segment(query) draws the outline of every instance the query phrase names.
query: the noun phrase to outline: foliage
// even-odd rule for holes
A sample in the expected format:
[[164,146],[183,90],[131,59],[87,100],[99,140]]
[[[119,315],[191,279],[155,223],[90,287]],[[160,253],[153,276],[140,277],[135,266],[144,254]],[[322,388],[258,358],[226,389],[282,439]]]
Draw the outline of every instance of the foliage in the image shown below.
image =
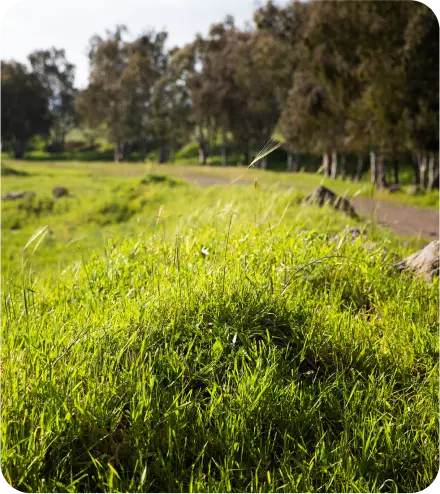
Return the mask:
[[[356,181],[370,169],[370,180],[380,188],[401,183],[403,164],[412,162],[412,182],[430,190],[438,187],[438,22],[432,11],[421,3],[402,1],[387,2],[375,1],[357,3],[315,0],[308,2],[289,2],[281,7],[270,1],[256,9],[252,25],[240,30],[231,16],[212,24],[206,36],[199,35],[185,46],[166,49],[167,32],[146,31],[129,41],[126,27],[118,26],[104,37],[96,35],[91,39],[89,48],[90,74],[88,86],[77,94],[76,107],[79,117],[78,126],[84,134],[88,149],[104,138],[114,146],[114,160],[145,160],[148,155],[161,163],[179,161],[179,149],[191,143],[197,143],[199,164],[249,164],[270,138],[283,141],[288,172],[301,170],[300,155],[322,155],[321,169],[326,177],[348,176],[349,161],[356,155]],[[72,122],[73,78],[74,67],[66,60],[64,50],[53,49],[36,51],[30,56],[33,72],[44,86],[52,119],[52,132],[63,137]],[[264,157],[256,165],[266,169],[269,161]]]
[[33,71],[37,76],[45,89],[48,96],[48,106],[52,121],[52,134],[53,140],[52,147],[55,151],[63,149],[66,134],[73,128],[76,122],[76,117],[74,104],[76,92],[74,86],[75,66],[66,60],[65,51],[59,49],[53,48],[50,50],[39,50],[35,51],[29,55],[29,60]]
[[2,139],[11,143],[15,157],[19,158],[23,157],[27,141],[36,134],[47,135],[51,124],[51,116],[48,110],[48,98],[44,87],[36,75],[28,70],[24,65],[12,61],[7,62],[1,61],[1,90],[2,108],[1,117]]
[[115,145],[115,161],[121,160],[124,155],[124,144],[146,138],[150,135],[152,123],[151,99],[154,85],[164,73],[167,61],[167,57],[164,51],[164,44],[168,35],[164,32],[150,32],[142,35],[132,42],[125,41],[123,36],[126,31],[125,26],[118,26],[114,33],[108,31],[106,40],[97,35],[91,39],[89,53],[91,72],[89,86],[78,96],[78,110],[91,128],[104,125],[108,133],[108,137]]

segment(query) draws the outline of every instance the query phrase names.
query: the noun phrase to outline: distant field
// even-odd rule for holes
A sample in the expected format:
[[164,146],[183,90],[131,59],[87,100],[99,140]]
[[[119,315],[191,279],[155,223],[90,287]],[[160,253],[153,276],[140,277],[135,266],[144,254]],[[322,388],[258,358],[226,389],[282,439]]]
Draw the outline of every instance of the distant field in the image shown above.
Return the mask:
[[[2,474],[18,491],[35,492],[417,492],[430,485],[438,471],[438,325],[439,279],[430,284],[393,270],[394,260],[413,252],[420,243],[417,239],[403,239],[374,223],[363,224],[329,209],[302,205],[301,199],[323,180],[321,176],[229,168],[100,163],[33,163],[12,161],[7,164],[20,173],[2,176],[2,192],[29,190],[37,192],[34,198],[2,202]],[[340,181],[326,181],[333,190],[348,195],[373,196],[370,186]],[[438,202],[438,194],[414,197],[399,192],[389,200],[431,208]],[[367,239],[332,238],[352,225],[366,229]],[[223,178],[223,183],[201,188],[190,177]],[[53,186],[67,186],[71,196],[55,200],[51,194]]]
[[245,166],[235,166],[223,167],[217,166],[183,165],[128,163],[69,161],[60,162],[56,161],[47,161],[39,162],[10,160],[10,165],[16,169],[37,170],[68,170],[72,172],[76,170],[86,170],[91,173],[95,173],[106,176],[134,177],[141,176],[147,172],[165,173],[172,176],[183,177],[187,175],[197,175],[222,177],[230,181],[237,180],[252,181],[256,180],[262,184],[277,183],[288,185],[302,191],[309,192],[318,185],[325,184],[339,193],[352,197],[356,195],[371,196],[399,203],[438,209],[439,205],[439,194],[438,190],[414,196],[408,194],[409,185],[403,186],[402,191],[393,193],[383,192],[378,193],[367,180],[357,183],[347,180],[333,180],[314,173],[291,173],[266,170],[250,169]]
[[[370,197],[380,197],[397,203],[414,204],[420,207],[432,207],[438,200],[438,193],[413,197],[402,193],[392,194],[375,194],[370,185],[324,179],[320,176],[304,173],[292,174],[233,167],[211,167],[73,162],[41,163],[12,161],[6,164],[17,172],[26,174],[2,176],[2,193],[25,190],[37,193],[32,201],[2,201],[2,268],[10,269],[14,266],[21,266],[22,260],[31,260],[34,267],[47,264],[63,266],[71,260],[87,256],[97,248],[102,249],[109,238],[120,236],[124,237],[136,233],[140,230],[149,232],[156,224],[156,217],[161,207],[166,206],[167,224],[174,224],[178,213],[198,207],[202,208],[205,200],[214,200],[217,195],[235,199],[241,196],[237,191],[236,184],[251,190],[257,186],[261,192],[283,194],[287,197],[303,196],[322,183],[339,193],[351,197],[358,195]],[[170,187],[169,181],[159,183],[153,188],[140,184],[139,179],[148,174],[165,175],[178,181],[179,187]],[[48,231],[45,238],[34,252],[34,247],[21,251],[38,228],[48,224]],[[71,197],[55,201],[52,196],[52,188],[60,185],[68,187]],[[204,185],[214,184],[216,193],[189,185],[188,180],[193,183],[202,181]]]

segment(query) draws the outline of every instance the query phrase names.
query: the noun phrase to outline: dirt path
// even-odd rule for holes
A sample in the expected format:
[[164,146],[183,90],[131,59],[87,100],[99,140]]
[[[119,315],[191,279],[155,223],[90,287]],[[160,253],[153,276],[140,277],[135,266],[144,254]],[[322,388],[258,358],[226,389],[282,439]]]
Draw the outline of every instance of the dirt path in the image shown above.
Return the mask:
[[[364,219],[372,219],[388,227],[398,234],[404,236],[419,236],[428,240],[432,240],[439,237],[439,211],[424,209],[410,206],[396,205],[387,201],[379,200],[373,200],[367,197],[358,197],[351,200],[357,211]],[[221,177],[208,176],[189,174],[185,174],[184,178],[193,183],[206,186],[231,183],[228,179]],[[239,180],[236,184],[248,184],[252,182]]]
[[404,236],[420,236],[429,240],[433,240],[439,237],[439,211],[424,209],[410,206],[396,205],[386,201],[376,200],[372,200],[366,197],[357,197],[351,201],[361,216],[368,219],[373,218],[390,228],[398,234]]

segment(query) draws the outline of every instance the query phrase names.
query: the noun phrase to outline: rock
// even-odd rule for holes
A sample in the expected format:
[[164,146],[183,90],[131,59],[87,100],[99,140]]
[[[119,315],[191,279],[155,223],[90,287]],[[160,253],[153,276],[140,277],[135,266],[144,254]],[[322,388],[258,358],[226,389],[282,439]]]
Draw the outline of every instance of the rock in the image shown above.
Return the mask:
[[433,276],[439,274],[439,241],[437,240],[430,243],[421,250],[397,263],[393,266],[399,271],[408,271],[420,276],[422,276],[428,281],[432,280]]
[[397,184],[392,184],[394,185],[390,185],[387,189],[388,194],[389,193],[393,193],[401,191],[401,185]]
[[434,175],[428,184],[428,190],[439,189],[439,170],[437,169],[434,174]]
[[331,241],[337,241],[344,238],[347,240],[351,240],[351,242],[353,242],[362,235],[366,236],[365,232],[360,228],[358,227],[351,227],[330,238]]
[[323,186],[319,186],[306,198],[306,202],[310,204],[316,204],[321,207],[325,204],[331,205],[334,209],[342,211],[347,214],[351,217],[355,219],[359,219],[358,215],[351,204],[347,199],[337,195],[329,189]]
[[2,198],[2,200],[13,200],[22,199],[27,197],[31,198],[35,196],[35,192],[31,191],[22,191],[18,192],[9,192],[5,194]]
[[69,192],[67,188],[63,187],[55,187],[52,192],[54,197],[57,198],[59,198],[69,196]]
[[364,231],[359,228],[360,227],[353,227],[346,230],[345,234],[346,236],[350,236],[353,241],[355,240],[362,235],[365,235]]

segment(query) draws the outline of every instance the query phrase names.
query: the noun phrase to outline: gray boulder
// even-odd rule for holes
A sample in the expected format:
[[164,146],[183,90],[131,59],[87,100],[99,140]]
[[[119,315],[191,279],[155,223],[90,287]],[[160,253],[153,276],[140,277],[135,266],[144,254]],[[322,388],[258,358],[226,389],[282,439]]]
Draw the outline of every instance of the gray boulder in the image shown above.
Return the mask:
[[52,191],[54,197],[57,198],[65,197],[69,196],[69,192],[67,188],[59,186],[57,187],[55,187]]
[[402,189],[400,184],[393,184],[387,187],[389,188],[386,189],[388,193],[391,193],[400,192]]
[[395,264],[394,267],[399,271],[406,271],[411,272],[418,276],[423,276],[428,281],[432,280],[433,276],[439,274],[439,241],[437,240],[428,244],[424,248],[408,257]]
[[350,241],[353,243],[355,240],[361,236],[366,236],[365,232],[360,228],[358,227],[351,227],[330,238],[331,241],[337,241],[341,240]]
[[5,194],[2,198],[2,200],[13,200],[22,199],[27,197],[31,198],[35,196],[35,192],[31,191],[21,191],[17,192],[9,192]]
[[304,200],[309,204],[313,204],[317,205],[321,207],[326,204],[330,205],[332,207],[336,210],[342,211],[351,217],[355,219],[359,219],[359,217],[355,210],[351,204],[346,198],[339,196],[333,192],[329,189],[323,186],[319,186]]

